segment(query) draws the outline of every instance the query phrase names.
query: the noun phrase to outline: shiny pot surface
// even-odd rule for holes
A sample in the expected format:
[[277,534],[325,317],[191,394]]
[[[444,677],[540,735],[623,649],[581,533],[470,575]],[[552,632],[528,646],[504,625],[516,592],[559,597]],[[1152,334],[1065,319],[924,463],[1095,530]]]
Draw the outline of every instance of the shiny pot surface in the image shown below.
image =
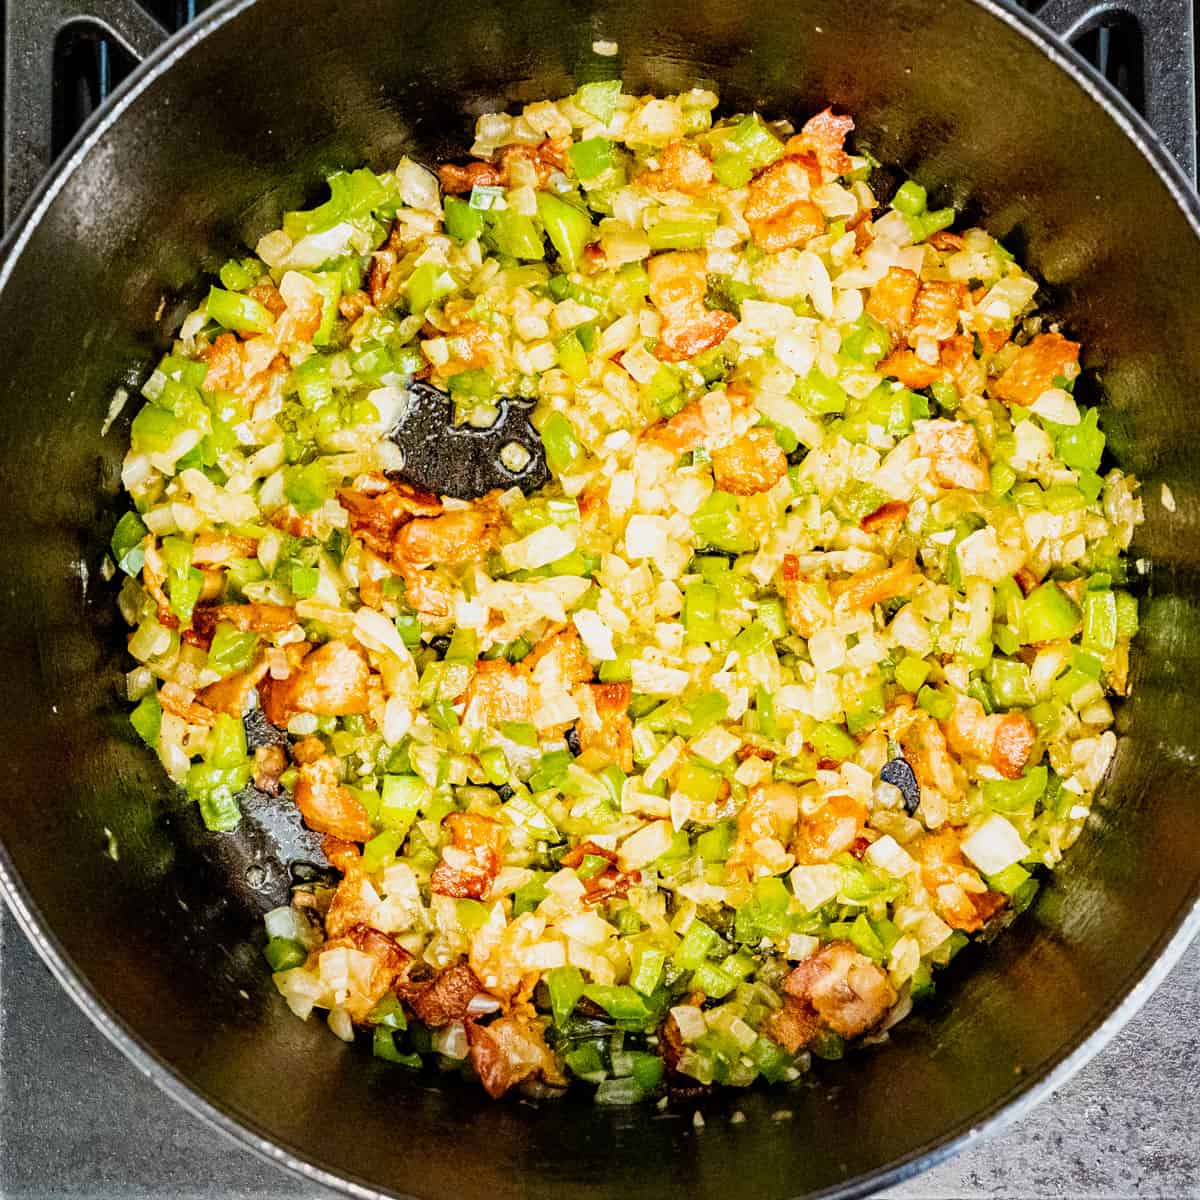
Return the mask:
[[[928,1162],[996,1116],[1043,1092],[1103,1041],[1172,962],[1200,919],[1200,709],[1193,697],[1200,670],[1200,397],[1200,210],[1183,177],[1134,119],[1016,12],[971,0],[896,0],[885,5],[639,0],[447,0],[429,8],[372,0],[246,0],[219,6],[154,58],[92,126],[17,225],[0,276],[0,482],[4,519],[0,621],[0,876],[21,922],[74,997],[165,1090],[279,1161],[334,1184],[423,1197],[776,1197],[861,1191]],[[586,1095],[555,1104],[489,1103],[475,1087],[415,1080],[289,1015],[260,957],[259,910],[272,902],[253,836],[204,835],[130,731],[118,693],[126,657],[114,589],[96,570],[120,507],[119,467],[131,412],[100,434],[114,386],[138,383],[197,294],[196,279],[311,196],[332,168],[462,153],[478,112],[568,92],[617,66],[631,91],[715,87],[727,112],[751,107],[801,118],[830,102],[856,115],[858,147],[924,182],[937,205],[952,203],[1003,239],[1041,279],[1109,396],[1104,422],[1115,461],[1144,478],[1147,516],[1133,553],[1148,560],[1133,696],[1120,712],[1121,748],[1084,836],[1034,907],[991,948],[962,954],[928,1007],[877,1046],[817,1069],[812,1087],[718,1097],[697,1134],[690,1112],[595,1108]],[[593,54],[597,38],[619,43],[615,60]],[[1158,502],[1164,482],[1176,498],[1175,513]]]

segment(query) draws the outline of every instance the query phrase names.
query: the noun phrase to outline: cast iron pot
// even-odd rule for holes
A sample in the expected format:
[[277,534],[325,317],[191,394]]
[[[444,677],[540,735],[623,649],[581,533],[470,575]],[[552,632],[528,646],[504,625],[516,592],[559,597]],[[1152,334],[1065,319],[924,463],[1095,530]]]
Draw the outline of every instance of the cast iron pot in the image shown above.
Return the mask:
[[[75,145],[14,227],[0,278],[0,490],[3,506],[0,607],[0,879],[17,918],[66,989],[138,1067],[189,1108],[282,1165],[357,1193],[490,1200],[512,1197],[736,1198],[858,1194],[926,1166],[1058,1085],[1134,1011],[1200,925],[1200,619],[1200,400],[1200,208],[1183,175],[1133,112],[1019,13],[992,0],[899,0],[886,4],[696,0],[449,0],[427,7],[372,0],[237,0],[217,7],[154,57]],[[727,108],[803,116],[831,102],[857,117],[857,143],[989,226],[1045,281],[1059,317],[1087,345],[1087,366],[1104,379],[1112,456],[1145,480],[1147,521],[1138,533],[1143,627],[1112,774],[1081,841],[1032,909],[989,949],[960,955],[932,1007],[896,1029],[887,1043],[819,1067],[813,1087],[717,1097],[699,1134],[690,1114],[593,1108],[586,1096],[544,1105],[487,1101],[476,1087],[411,1078],[287,1013],[261,960],[258,915],[279,890],[257,829],[205,838],[130,733],[119,696],[125,638],[97,565],[120,506],[118,474],[130,413],[100,434],[114,386],[137,382],[168,339],[198,278],[313,195],[328,169],[362,162],[388,168],[406,151],[430,161],[468,145],[471,118],[482,111],[563,93],[617,66],[632,91],[717,87]],[[619,42],[616,60],[595,57],[594,39]],[[1175,495],[1174,513],[1159,502],[1164,483]]]

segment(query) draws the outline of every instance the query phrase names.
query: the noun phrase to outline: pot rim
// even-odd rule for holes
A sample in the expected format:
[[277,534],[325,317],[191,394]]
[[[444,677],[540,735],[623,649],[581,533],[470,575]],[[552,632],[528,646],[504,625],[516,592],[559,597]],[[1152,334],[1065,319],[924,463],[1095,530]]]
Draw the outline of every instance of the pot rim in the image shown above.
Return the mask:
[[[269,1162],[308,1181],[365,1200],[405,1196],[338,1172],[283,1146],[265,1130],[202,1092],[117,1016],[76,966],[42,916],[0,841],[0,894],[41,959],[78,1007],[142,1074],[189,1112]],[[889,1164],[809,1195],[809,1200],[852,1200],[918,1175],[1020,1119],[1097,1055],[1138,1011],[1200,933],[1200,877],[1190,905],[1183,905],[1153,951],[1143,960],[1127,993],[1110,1011],[1076,1033],[1043,1076],[1023,1078],[988,1108]],[[258,0],[220,0],[146,58],[103,106],[90,117],[25,203],[0,245],[0,290],[7,285],[15,264],[43,216],[72,175],[83,166],[95,146],[134,101],[209,35],[253,6]],[[1144,118],[1090,65],[1012,0],[969,0],[1020,35],[1092,99],[1149,162],[1200,239],[1200,196]]]

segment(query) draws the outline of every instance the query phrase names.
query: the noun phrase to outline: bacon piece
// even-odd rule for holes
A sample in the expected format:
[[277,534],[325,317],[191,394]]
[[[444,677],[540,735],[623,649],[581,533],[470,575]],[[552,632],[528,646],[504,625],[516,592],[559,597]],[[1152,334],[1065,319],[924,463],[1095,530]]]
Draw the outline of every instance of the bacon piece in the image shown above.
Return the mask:
[[456,589],[434,571],[416,569],[403,566],[399,572],[405,584],[405,598],[408,605],[421,614],[433,617],[447,617],[453,612]]
[[816,155],[822,169],[822,181],[827,182],[850,172],[853,165],[844,148],[845,139],[854,128],[854,121],[849,115],[835,115],[829,107],[807,120],[800,133],[790,138],[785,147],[788,153],[799,151],[809,151]]
[[356,488],[339,491],[338,500],[349,515],[351,532],[371,550],[385,558],[391,555],[396,536],[402,527],[415,517],[434,517],[443,513],[443,505],[436,496],[418,491],[406,484],[388,480],[381,476],[371,476]]
[[356,844],[326,835],[321,846],[331,864],[343,874],[324,918],[326,936],[330,939],[337,939],[357,924],[370,924],[374,904],[364,895],[364,885],[369,881],[362,866],[360,849]]
[[374,836],[374,827],[364,806],[339,780],[335,759],[324,756],[313,762],[300,765],[294,795],[295,803],[308,827],[317,832],[329,834],[343,841],[364,842]]
[[233,674],[202,689],[198,697],[203,704],[214,712],[221,712],[239,718],[246,712],[250,694],[268,672],[268,658],[263,653],[250,669]]
[[548,677],[568,688],[575,684],[589,682],[593,676],[590,661],[581,639],[574,625],[570,625],[542,638],[528,655],[522,661],[522,665],[532,674],[540,667],[539,676]]
[[908,348],[901,348],[894,351],[880,361],[876,369],[882,375],[895,378],[905,386],[915,390],[923,389],[944,378],[945,372],[940,364],[930,364],[919,358],[913,350]]
[[939,487],[958,488],[974,492],[986,492],[991,484],[988,465],[980,447],[974,427],[964,422],[941,419],[917,422],[915,436],[918,452],[931,460],[931,472],[933,480]]
[[436,169],[443,192],[453,195],[469,193],[475,186],[500,186],[504,183],[502,173],[496,165],[476,160],[463,165],[451,164],[443,164]]
[[253,538],[215,532],[201,532],[194,539],[191,564],[198,567],[222,566],[235,559],[253,557],[257,554],[258,542]]
[[[142,574],[142,585],[155,602],[157,622],[162,626],[169,629],[179,629],[180,621],[171,608],[165,589],[167,570],[157,547],[157,542],[153,535],[148,535],[143,543],[144,559]],[[193,625],[196,625],[196,608],[193,612]]]
[[282,790],[279,778],[287,766],[287,756],[282,746],[277,744],[267,744],[258,747],[254,754],[252,773],[252,780],[255,787],[270,795],[279,795]]
[[348,927],[343,935],[326,942],[320,949],[321,954],[341,948],[352,949],[368,956],[373,962],[365,993],[351,993],[342,1005],[356,1022],[364,1022],[374,1005],[390,991],[397,980],[410,970],[412,956],[390,936],[363,923],[357,923]]
[[941,341],[955,334],[958,328],[961,310],[966,298],[967,290],[964,284],[945,281],[928,281],[921,283],[915,299],[911,317],[910,340],[919,335]]
[[965,248],[966,244],[964,239],[961,235],[945,230],[940,230],[931,235],[927,240],[936,249],[943,252],[957,252]]
[[707,290],[706,261],[704,254],[696,251],[678,251],[651,256],[647,264],[650,300],[664,320],[655,354],[662,361],[682,361],[721,343],[738,322],[732,315],[721,310],[709,310],[704,307],[704,298]]
[[957,753],[989,763],[1008,779],[1020,778],[1037,738],[1036,728],[1025,714],[1017,712],[987,715],[978,700],[959,696],[954,712],[943,725],[949,744]]
[[287,305],[280,291],[273,283],[264,282],[255,285],[247,290],[246,295],[262,304],[269,311],[273,317],[278,318],[286,311]]
[[940,913],[951,927],[968,932],[976,931],[1007,903],[1007,897],[986,888],[979,873],[965,863],[960,852],[961,830],[945,828],[923,837],[914,851],[921,866],[922,883],[937,902]]
[[574,847],[560,860],[562,867],[575,868],[582,864],[585,857],[593,856],[605,859],[609,864],[602,873],[593,876],[585,881],[584,903],[590,905],[602,903],[615,897],[627,895],[629,888],[641,880],[641,871],[621,872],[617,866],[618,856],[615,852],[601,847],[588,839]]
[[198,605],[193,611],[192,620],[193,628],[204,637],[210,638],[220,622],[228,623],[241,632],[254,632],[262,634],[281,633],[296,624],[295,611],[290,607],[276,604],[254,603],[247,604]]
[[467,1028],[471,1059],[483,1087],[493,1099],[501,1097],[514,1085],[532,1077],[539,1077],[546,1083],[557,1086],[565,1086],[567,1082],[554,1055],[545,1042],[543,1021],[530,1010],[523,1008],[495,1019],[486,1026],[469,1021]]
[[904,757],[911,768],[921,789],[936,791],[949,799],[960,799],[965,793],[966,782],[963,770],[950,754],[942,728],[934,718],[924,711],[908,708],[902,713],[901,728],[898,738]]
[[633,769],[633,729],[628,710],[632,697],[632,686],[627,683],[590,683],[579,685],[573,693],[581,713],[576,725],[581,753],[594,752],[607,758],[628,775]]
[[771,430],[764,427],[756,427],[727,446],[713,449],[711,457],[715,484],[718,489],[736,495],[750,495],[768,491],[787,473],[787,458]]
[[786,996],[783,1008],[771,1014],[765,1024],[764,1033],[793,1055],[812,1042],[822,1031],[822,1024],[815,1011],[808,1003],[791,996]]
[[892,267],[879,281],[872,285],[865,307],[867,312],[887,327],[896,340],[907,330],[912,320],[914,306],[920,287],[919,277],[913,272],[904,268]]
[[245,359],[242,344],[234,333],[222,333],[216,337],[203,356],[208,364],[204,384],[207,391],[234,391],[242,384],[245,365]]
[[794,787],[784,782],[751,786],[746,800],[737,816],[737,835],[732,852],[725,868],[732,878],[742,877],[752,880],[763,875],[776,874],[792,865],[789,855],[785,861],[785,845],[798,814],[798,795]]
[[649,190],[660,191],[674,191],[695,194],[699,193],[711,183],[713,176],[711,163],[698,148],[688,142],[679,141],[668,144],[659,155],[660,168],[655,171],[645,171],[632,181]]
[[765,168],[752,180],[744,213],[755,243],[765,251],[774,252],[802,245],[825,232],[826,226],[823,214],[810,198],[813,188],[821,184],[821,169],[815,156],[810,154],[793,154],[780,159]]
[[1079,373],[1078,361],[1080,346],[1057,333],[1038,334],[1026,345],[1019,350],[1013,362],[992,386],[993,393],[1003,401],[1024,406],[1032,405],[1044,391],[1054,386],[1054,378],[1074,379]]
[[860,528],[867,532],[885,536],[889,536],[897,532],[907,519],[909,512],[909,506],[905,501],[889,500],[860,520]]
[[838,854],[848,851],[862,835],[868,819],[868,811],[865,804],[841,792],[829,796],[821,809],[800,821],[792,848],[798,863],[815,864],[828,862]]
[[392,564],[398,568],[427,566],[431,564],[459,564],[477,560],[495,549],[499,544],[501,518],[496,491],[477,501],[469,508],[452,510],[435,517],[419,517],[405,524],[396,536],[392,547]]
[[460,962],[447,967],[439,973],[432,983],[420,989],[409,1001],[410,1005],[418,1019],[431,1028],[440,1028],[467,1017],[470,1001],[483,990],[482,984],[468,964]]
[[855,1037],[876,1026],[896,1002],[897,994],[883,970],[846,940],[831,943],[797,966],[786,979],[783,986],[787,994],[807,1003],[823,1024],[845,1038]]
[[455,897],[481,899],[489,892],[499,871],[505,838],[504,828],[497,820],[479,814],[454,812],[448,815],[443,823],[451,833],[451,845],[443,849],[442,858],[431,873],[431,892]]
[[837,600],[842,600],[849,608],[864,611],[894,598],[911,594],[923,579],[913,560],[902,560],[886,568],[864,570],[830,584],[830,593]]
[[365,714],[369,709],[368,687],[370,672],[365,656],[358,647],[340,639],[323,645],[304,659],[302,664],[285,679],[266,678],[260,689],[263,709],[269,721],[278,726],[285,726],[292,717],[300,713],[310,713],[322,716]]
[[177,683],[169,681],[162,685],[157,694],[161,708],[191,725],[199,725],[208,726],[214,723],[215,713],[204,704],[195,702],[191,691]]
[[785,555],[782,564],[782,593],[784,597],[788,620],[794,630],[805,638],[809,638],[825,623],[831,619],[831,611],[822,593],[822,585],[799,575],[798,559],[793,555]]
[[528,673],[521,664],[512,664],[501,658],[493,660],[479,660],[464,697],[463,725],[470,727],[498,726],[501,721],[528,722],[530,715],[530,693]]
[[675,454],[683,454],[703,445],[706,434],[706,427],[701,403],[696,401],[688,404],[672,417],[656,423],[646,431],[645,438]]

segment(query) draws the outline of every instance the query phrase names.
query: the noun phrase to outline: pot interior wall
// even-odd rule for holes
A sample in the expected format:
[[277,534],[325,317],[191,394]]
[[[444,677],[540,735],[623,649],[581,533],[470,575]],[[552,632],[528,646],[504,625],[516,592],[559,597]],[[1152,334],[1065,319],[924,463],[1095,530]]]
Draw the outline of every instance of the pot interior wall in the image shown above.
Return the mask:
[[[377,1186],[432,1197],[586,1196],[786,1196],[827,1188],[889,1165],[972,1125],[1044,1072],[1104,1017],[1138,977],[1197,897],[1200,831],[1195,809],[1200,712],[1190,696],[1198,671],[1196,479],[1200,249],[1194,232],[1145,158],[1077,85],[1007,25],[973,4],[902,1],[877,5],[552,0],[450,0],[428,7],[362,0],[262,0],[208,33],[179,66],[148,86],[71,174],[22,248],[0,299],[0,473],[5,509],[0,642],[4,651],[0,836],[43,923],[101,1002],[206,1098],[307,1160]],[[1067,328],[1084,339],[1111,398],[1106,423],[1118,461],[1150,481],[1139,553],[1153,560],[1133,697],[1109,788],[1068,866],[1031,911],[986,954],[964,954],[933,1008],[896,1031],[890,1043],[823,1068],[813,1088],[719,1099],[699,1135],[686,1114],[482,1102],[472,1088],[419,1084],[286,1013],[254,948],[255,915],[226,894],[220,856],[171,797],[150,757],[133,744],[118,699],[124,638],[97,564],[119,508],[119,463],[131,413],[99,435],[114,386],[139,381],[198,277],[312,195],[326,170],[363,162],[390,167],[404,151],[429,161],[468,144],[472,117],[491,108],[559,94],[620,69],[631,91],[717,87],[730,111],[750,107],[801,118],[830,102],[856,114],[859,146],[927,183],[935,199],[983,217],[1047,283]],[[597,38],[620,43],[615,60],[591,52]],[[1157,501],[1164,480],[1178,503],[1171,515]]]

